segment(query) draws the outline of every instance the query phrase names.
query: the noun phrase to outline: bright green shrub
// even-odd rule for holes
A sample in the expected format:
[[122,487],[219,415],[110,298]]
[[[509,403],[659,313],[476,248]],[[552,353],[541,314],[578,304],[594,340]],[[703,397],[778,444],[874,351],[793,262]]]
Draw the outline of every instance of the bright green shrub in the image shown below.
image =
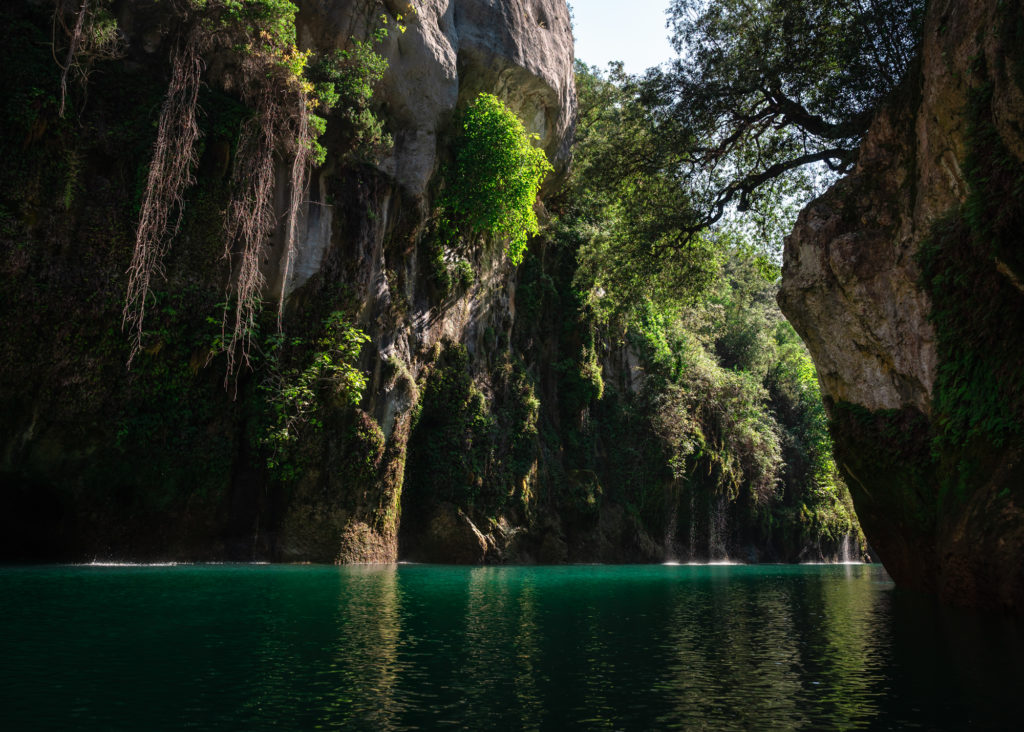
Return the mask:
[[537,235],[539,228],[533,207],[545,175],[553,170],[543,150],[533,145],[540,138],[535,134],[528,134],[517,116],[494,95],[483,93],[467,108],[464,116],[461,136],[457,142],[455,166],[447,178],[448,187],[442,204],[457,219],[466,223],[475,231],[510,237],[508,253],[513,263],[517,265],[521,262],[529,235]]

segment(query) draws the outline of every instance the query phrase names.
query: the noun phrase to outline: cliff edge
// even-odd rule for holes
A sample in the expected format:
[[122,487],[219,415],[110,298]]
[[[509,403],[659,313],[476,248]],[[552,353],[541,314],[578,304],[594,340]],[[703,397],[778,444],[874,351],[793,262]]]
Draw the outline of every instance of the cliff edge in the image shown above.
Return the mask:
[[927,590],[957,604],[1024,611],[1024,435],[1024,348],[1017,337],[1024,325],[1024,49],[1019,5],[995,0],[929,3],[918,66],[876,118],[862,145],[856,170],[806,207],[786,243],[780,306],[808,345],[825,395],[837,452],[867,538],[899,585]]

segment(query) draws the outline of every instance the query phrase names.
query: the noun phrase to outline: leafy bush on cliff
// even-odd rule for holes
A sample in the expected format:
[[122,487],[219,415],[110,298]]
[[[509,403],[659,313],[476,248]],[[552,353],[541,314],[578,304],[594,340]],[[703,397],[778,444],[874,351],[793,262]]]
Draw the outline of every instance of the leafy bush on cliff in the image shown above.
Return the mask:
[[510,237],[508,252],[513,264],[519,265],[525,252],[528,236],[537,234],[539,230],[534,204],[545,176],[553,170],[543,150],[533,144],[540,139],[537,134],[528,134],[516,114],[492,94],[483,93],[465,110],[460,137],[456,141],[455,163],[448,175],[442,206],[458,221],[464,221],[475,231]]
[[367,376],[356,366],[362,348],[370,339],[364,332],[351,324],[341,311],[332,313],[324,320],[321,335],[308,342],[299,338],[288,338],[277,332],[267,339],[266,362],[262,383],[258,387],[265,397],[270,414],[269,423],[260,439],[261,444],[268,452],[267,466],[285,478],[296,478],[298,467],[292,457],[298,442],[306,430],[319,431],[323,426],[323,412],[333,404],[344,407],[357,405],[366,386]]

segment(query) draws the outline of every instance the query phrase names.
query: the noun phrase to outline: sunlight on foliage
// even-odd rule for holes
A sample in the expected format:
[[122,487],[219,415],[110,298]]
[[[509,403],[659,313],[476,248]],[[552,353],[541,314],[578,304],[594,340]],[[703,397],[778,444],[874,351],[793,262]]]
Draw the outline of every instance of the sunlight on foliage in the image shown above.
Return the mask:
[[545,176],[553,170],[543,150],[535,146],[540,136],[527,133],[519,117],[494,95],[483,93],[465,111],[461,134],[456,143],[455,163],[447,178],[448,187],[444,194],[443,205],[455,219],[467,222],[472,230],[510,238],[508,253],[514,265],[518,265],[522,260],[528,237],[540,232],[534,206]]
[[333,312],[323,321],[323,334],[311,342],[277,333],[268,338],[266,357],[268,365],[264,381],[258,387],[265,397],[271,413],[270,424],[261,438],[261,443],[268,452],[267,466],[285,478],[295,477],[295,467],[290,458],[303,430],[319,431],[323,426],[321,412],[327,404],[354,405],[358,403],[367,384],[367,377],[356,365],[363,346],[371,339],[367,334],[350,323],[342,312]]

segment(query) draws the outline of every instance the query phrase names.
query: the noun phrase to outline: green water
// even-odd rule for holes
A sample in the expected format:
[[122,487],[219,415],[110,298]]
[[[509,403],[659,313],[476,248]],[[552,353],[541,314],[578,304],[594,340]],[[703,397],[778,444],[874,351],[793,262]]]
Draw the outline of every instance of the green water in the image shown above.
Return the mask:
[[866,566],[609,566],[461,568],[408,565],[365,568],[224,565],[152,567],[37,567],[0,569],[0,718],[5,729],[399,729],[445,727],[481,729],[658,729],[671,727],[756,729],[1017,727],[1024,712],[1024,628],[999,618],[939,610],[924,600],[895,591],[881,568]]

